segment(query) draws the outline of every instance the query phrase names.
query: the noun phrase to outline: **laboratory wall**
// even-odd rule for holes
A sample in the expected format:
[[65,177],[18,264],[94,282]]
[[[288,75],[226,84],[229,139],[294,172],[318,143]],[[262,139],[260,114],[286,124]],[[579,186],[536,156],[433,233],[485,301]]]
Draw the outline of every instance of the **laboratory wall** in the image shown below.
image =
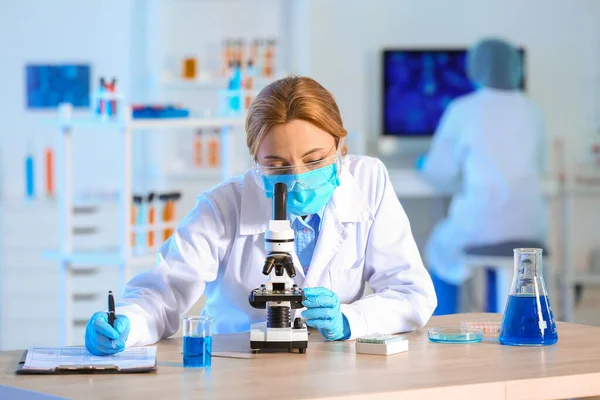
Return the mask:
[[[214,112],[220,81],[203,85],[181,85],[177,80],[181,70],[182,59],[187,56],[197,56],[200,74],[220,79],[222,41],[226,38],[241,38],[248,41],[258,38],[279,38],[276,68],[280,76],[287,73],[287,34],[284,16],[285,3],[278,0],[181,1],[141,0],[104,2],[102,8],[72,0],[58,0],[51,3],[27,0],[9,4],[3,1],[0,24],[3,34],[0,38],[3,51],[0,72],[4,78],[3,94],[0,98],[0,186],[1,202],[21,202],[25,191],[23,169],[25,154],[34,154],[36,188],[43,188],[42,154],[46,147],[57,148],[59,131],[46,122],[57,116],[57,109],[27,110],[25,94],[25,65],[33,64],[86,63],[92,67],[92,84],[96,85],[100,77],[117,77],[119,88],[129,101],[168,102],[184,104],[192,110]],[[134,138],[134,189],[139,192],[154,190],[182,190],[184,199],[178,204],[178,215],[192,208],[197,194],[220,181],[220,174],[203,180],[199,175],[177,173],[191,164],[192,133],[174,135],[162,132],[144,132]],[[118,133],[92,129],[74,137],[74,171],[75,191],[112,194],[118,185],[122,168]],[[230,146],[235,147],[232,174],[243,171],[249,164],[243,133],[238,131]]]
[[[247,46],[255,39],[263,40],[276,38],[275,75],[281,77],[289,73],[289,35],[286,28],[286,1],[270,0],[187,1],[183,0],[167,1],[150,0],[144,4],[148,15],[146,22],[150,28],[144,44],[148,78],[146,82],[147,98],[160,102],[184,104],[196,113],[210,115],[216,113],[219,105],[219,91],[225,84],[225,78],[222,74],[223,56],[222,47],[225,40],[243,40]],[[182,192],[182,199],[177,206],[180,215],[192,209],[198,194],[218,183],[223,175],[201,175],[187,173],[193,168],[192,153],[194,132],[167,134],[158,131],[146,133],[145,154],[141,155],[148,160],[138,175],[147,185],[140,185],[141,190],[177,190]],[[244,129],[239,128],[230,130],[231,136],[227,143],[228,159],[220,159],[220,164],[226,168],[226,175],[235,175],[243,172],[250,166],[251,160],[246,147]],[[187,84],[180,79],[183,58],[192,56],[198,60],[197,73],[207,83]],[[257,79],[255,84],[257,91],[268,83],[269,79]],[[247,47],[244,56],[249,56]]]
[[[589,143],[597,139],[600,126],[600,29],[598,22],[600,2],[593,0],[579,0],[567,2],[559,0],[502,1],[440,0],[415,1],[407,0],[377,0],[352,2],[351,8],[345,0],[296,0],[300,7],[299,15],[307,13],[308,28],[295,30],[300,46],[308,55],[300,69],[319,81],[336,95],[346,126],[363,133],[369,154],[376,154],[380,134],[381,82],[380,51],[388,47],[465,47],[485,36],[498,36],[506,38],[525,48],[527,55],[527,92],[543,109],[550,144],[552,136],[566,138],[568,163],[572,166],[590,162]],[[580,233],[586,239],[576,242],[577,268],[586,268],[589,261],[589,249],[600,244],[600,216],[597,211],[597,198],[583,197],[576,200],[578,213],[570,220],[572,232]],[[408,204],[416,218],[411,218],[414,228],[427,234],[427,226],[421,227],[420,216],[431,214],[431,204],[419,206]]]
[[[61,330],[59,323],[61,296],[58,262],[44,258],[44,251],[57,250],[59,245],[58,234],[59,225],[56,198],[49,198],[44,193],[44,150],[49,147],[56,153],[60,130],[48,125],[48,121],[57,117],[56,109],[27,109],[25,69],[27,65],[86,64],[91,67],[91,80],[93,85],[100,76],[117,77],[119,86],[125,92],[130,92],[131,42],[132,3],[115,0],[103,2],[101,7],[90,3],[73,0],[59,0],[48,2],[26,0],[17,2],[2,2],[0,6],[0,48],[2,52],[0,70],[3,81],[0,101],[0,348],[5,349],[23,348],[29,344],[58,345]],[[99,130],[90,130],[87,134],[75,137],[73,141],[74,159],[73,177],[75,186],[81,191],[92,188],[99,194],[112,192],[119,179],[120,154],[116,134]],[[95,292],[107,290],[116,279],[115,271],[86,269],[73,280],[80,290],[78,294],[90,299],[87,306],[97,308],[106,301],[98,302]],[[25,155],[31,155],[34,162],[35,195],[28,199],[25,194]],[[104,244],[115,240],[115,229],[108,226],[101,234],[86,240]],[[75,307],[80,337],[83,322],[89,312],[85,307]],[[30,329],[33,319],[43,332]],[[116,213],[112,210],[105,219],[110,221]]]
[[[103,7],[96,7],[84,2],[73,0],[60,0],[49,2],[40,2],[32,0],[15,2],[3,2],[0,14],[2,61],[0,65],[0,74],[3,78],[3,94],[0,98],[0,140],[3,200],[12,199],[21,200],[25,191],[23,174],[17,173],[16,166],[22,166],[25,154],[30,152],[37,156],[37,166],[41,166],[41,157],[46,146],[55,146],[58,130],[47,127],[43,121],[56,116],[56,110],[30,110],[26,109],[25,86],[25,66],[29,64],[57,64],[82,63],[91,65],[92,82],[96,83],[98,76],[118,77],[120,86],[124,92],[130,92],[131,38],[130,32],[133,2],[113,0],[103,2]],[[76,174],[75,178],[82,187],[88,186],[86,182],[97,182],[100,187],[108,187],[115,181],[111,179],[117,172],[115,161],[118,157],[116,146],[106,145],[106,136],[100,132],[93,132],[89,137],[75,139],[74,145],[79,156],[76,161],[79,165],[90,165],[85,173]],[[42,188],[42,168],[36,168],[36,179]],[[104,148],[105,152],[89,152],[95,148]]]
[[527,92],[544,109],[549,135],[569,136],[590,135],[592,118],[594,90],[598,90],[599,84],[597,80],[600,68],[600,25],[596,22],[600,11],[600,2],[589,0],[566,2],[558,0],[533,0],[529,1],[509,0],[498,2],[459,0],[449,2],[441,0],[413,1],[407,0],[355,2],[352,7],[346,7],[347,2],[342,0],[307,1],[310,37],[305,42],[309,49],[309,64],[307,72],[335,93],[346,124],[364,132],[372,143],[380,133],[381,77],[380,51],[387,47],[466,47],[485,36],[498,36],[506,38],[525,48],[527,53]]
[[[0,0],[0,74],[3,88],[0,97],[0,350],[22,348],[31,345],[57,345],[60,336],[59,311],[63,307],[58,262],[46,259],[43,252],[59,247],[57,198],[44,197],[43,151],[49,147],[57,151],[61,132],[48,122],[57,117],[57,109],[37,110],[27,109],[25,66],[32,64],[89,63],[93,90],[100,77],[117,78],[120,91],[131,102],[182,104],[205,117],[216,111],[218,90],[225,87],[228,79],[221,75],[223,39],[228,38],[255,39],[278,38],[275,77],[291,74],[310,75],[334,93],[350,136],[347,143],[351,153],[379,156],[381,93],[381,50],[387,47],[466,47],[485,35],[504,36],[527,50],[527,92],[544,112],[548,137],[566,140],[568,167],[589,163],[588,143],[598,137],[600,119],[600,0],[506,0],[502,1],[442,0],[106,0],[101,3],[73,0]],[[133,192],[138,193],[177,191],[182,194],[174,217],[179,220],[192,208],[199,193],[219,183],[226,176],[243,172],[250,164],[243,128],[238,127],[222,145],[230,155],[211,170],[192,167],[192,145],[196,131],[176,132],[167,129],[136,132],[133,141]],[[120,131],[90,128],[74,134],[72,171],[75,191],[114,200],[124,172]],[[75,344],[82,342],[85,323],[93,311],[105,307],[104,292],[115,287],[117,279],[115,268],[83,268],[73,282],[79,297],[90,301],[75,306]],[[600,217],[597,196],[574,199],[574,213],[568,216],[569,232],[584,239],[571,241],[577,267],[585,270],[591,249],[600,246]],[[433,225],[445,214],[449,197],[424,200],[415,195],[412,199],[401,198],[419,246],[422,250]],[[121,221],[113,203],[95,222],[100,233],[81,242],[84,247],[115,246]],[[27,153],[34,156],[36,197],[26,200],[24,164]],[[192,56],[198,59],[199,81],[185,82],[180,79],[183,58]],[[47,331],[43,338],[29,326],[33,318]],[[256,81],[258,90],[270,81],[265,79]],[[410,163],[407,175],[419,178]],[[152,268],[152,262],[139,266],[140,270]],[[88,115],[86,111],[75,111],[76,116]]]
[[[285,28],[282,18],[283,2],[275,0],[185,1],[140,0],[103,2],[101,7],[91,3],[68,0],[46,2],[26,1],[0,3],[0,47],[2,54],[0,73],[4,78],[3,94],[0,98],[0,349],[23,348],[34,342],[38,345],[57,345],[65,332],[59,321],[65,309],[64,282],[60,275],[59,262],[48,259],[48,251],[59,249],[59,199],[55,196],[50,198],[44,194],[45,169],[43,157],[45,149],[50,148],[60,157],[60,131],[56,125],[57,109],[32,110],[27,108],[26,89],[26,65],[86,64],[91,67],[91,89],[95,90],[100,77],[117,78],[119,90],[128,101],[150,103],[171,102],[185,105],[195,112],[213,108],[217,91],[226,80],[218,75],[221,59],[220,44],[225,37],[246,39],[278,37],[282,42],[279,47],[284,49]],[[74,129],[72,169],[74,195],[108,200],[96,215],[74,220],[94,229],[95,233],[76,240],[75,247],[83,249],[113,249],[117,245],[121,223],[115,202],[124,172],[121,131],[92,125]],[[197,195],[221,181],[220,166],[207,174],[190,173],[193,132],[158,131],[135,131],[132,146],[133,191],[144,195],[151,191],[178,191],[182,196],[176,207],[176,218],[181,219],[194,205]],[[116,265],[77,265],[72,272],[73,297],[69,299],[73,321],[73,344],[82,343],[85,322],[93,312],[106,306],[105,292],[119,286]],[[181,61],[186,56],[198,57],[200,72],[215,75],[205,83],[180,85]],[[230,139],[232,174],[249,166],[243,130],[238,129]],[[29,200],[25,194],[25,155],[33,155],[36,194]],[[43,337],[29,328],[27,321],[37,319],[47,332]],[[129,276],[154,266],[153,261],[128,270]],[[283,75],[286,54],[282,51],[276,60]],[[88,110],[74,110],[74,117],[88,117]],[[57,162],[58,175],[62,165]]]

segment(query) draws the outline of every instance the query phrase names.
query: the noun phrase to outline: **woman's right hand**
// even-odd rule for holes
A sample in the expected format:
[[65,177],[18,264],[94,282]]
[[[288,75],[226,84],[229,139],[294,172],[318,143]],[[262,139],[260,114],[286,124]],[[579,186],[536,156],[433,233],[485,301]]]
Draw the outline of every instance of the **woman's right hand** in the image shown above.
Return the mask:
[[103,356],[115,354],[121,352],[125,349],[125,343],[129,334],[130,328],[130,321],[128,317],[124,315],[116,315],[114,322],[113,327],[108,323],[108,316],[106,312],[96,312],[90,319],[86,327],[85,338],[85,345],[87,350],[92,354],[98,356]]

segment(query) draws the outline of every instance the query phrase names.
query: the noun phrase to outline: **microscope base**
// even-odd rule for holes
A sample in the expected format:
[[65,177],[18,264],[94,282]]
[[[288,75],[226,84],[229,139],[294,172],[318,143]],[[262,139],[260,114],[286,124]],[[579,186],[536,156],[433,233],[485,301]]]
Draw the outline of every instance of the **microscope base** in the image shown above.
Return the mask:
[[308,341],[302,342],[263,342],[251,341],[250,345],[251,349],[256,351],[263,350],[286,350],[289,352],[297,348],[300,354],[304,354],[308,346]]
[[298,328],[267,328],[265,322],[261,323],[251,325],[250,346],[252,350],[285,350],[290,351],[296,349],[301,353],[305,353],[308,346],[308,332],[306,327]]

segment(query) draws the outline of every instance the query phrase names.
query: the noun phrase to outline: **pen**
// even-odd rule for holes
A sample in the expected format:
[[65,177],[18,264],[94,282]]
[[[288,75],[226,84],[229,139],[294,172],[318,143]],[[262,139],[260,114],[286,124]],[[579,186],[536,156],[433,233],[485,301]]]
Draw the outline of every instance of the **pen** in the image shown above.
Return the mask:
[[114,327],[115,314],[115,310],[114,299],[112,291],[109,291],[108,298],[108,322],[112,328],[113,327]]

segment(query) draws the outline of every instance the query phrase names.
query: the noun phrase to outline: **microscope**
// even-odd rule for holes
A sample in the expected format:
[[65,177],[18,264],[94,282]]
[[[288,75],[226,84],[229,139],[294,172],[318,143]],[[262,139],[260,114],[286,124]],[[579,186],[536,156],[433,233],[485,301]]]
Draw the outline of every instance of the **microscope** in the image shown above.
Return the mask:
[[253,290],[249,296],[249,303],[254,309],[267,309],[267,318],[265,322],[251,324],[251,347],[254,351],[267,350],[285,350],[292,352],[295,348],[303,355],[308,347],[308,331],[301,318],[295,318],[292,325],[291,316],[291,310],[303,308],[302,302],[305,298],[303,289],[299,288],[292,280],[296,274],[291,254],[294,250],[294,233],[287,218],[287,186],[283,183],[276,183],[274,188],[273,201],[273,219],[269,221],[269,227],[265,234],[265,248],[268,253],[264,265],[262,273],[270,278],[267,284]]

